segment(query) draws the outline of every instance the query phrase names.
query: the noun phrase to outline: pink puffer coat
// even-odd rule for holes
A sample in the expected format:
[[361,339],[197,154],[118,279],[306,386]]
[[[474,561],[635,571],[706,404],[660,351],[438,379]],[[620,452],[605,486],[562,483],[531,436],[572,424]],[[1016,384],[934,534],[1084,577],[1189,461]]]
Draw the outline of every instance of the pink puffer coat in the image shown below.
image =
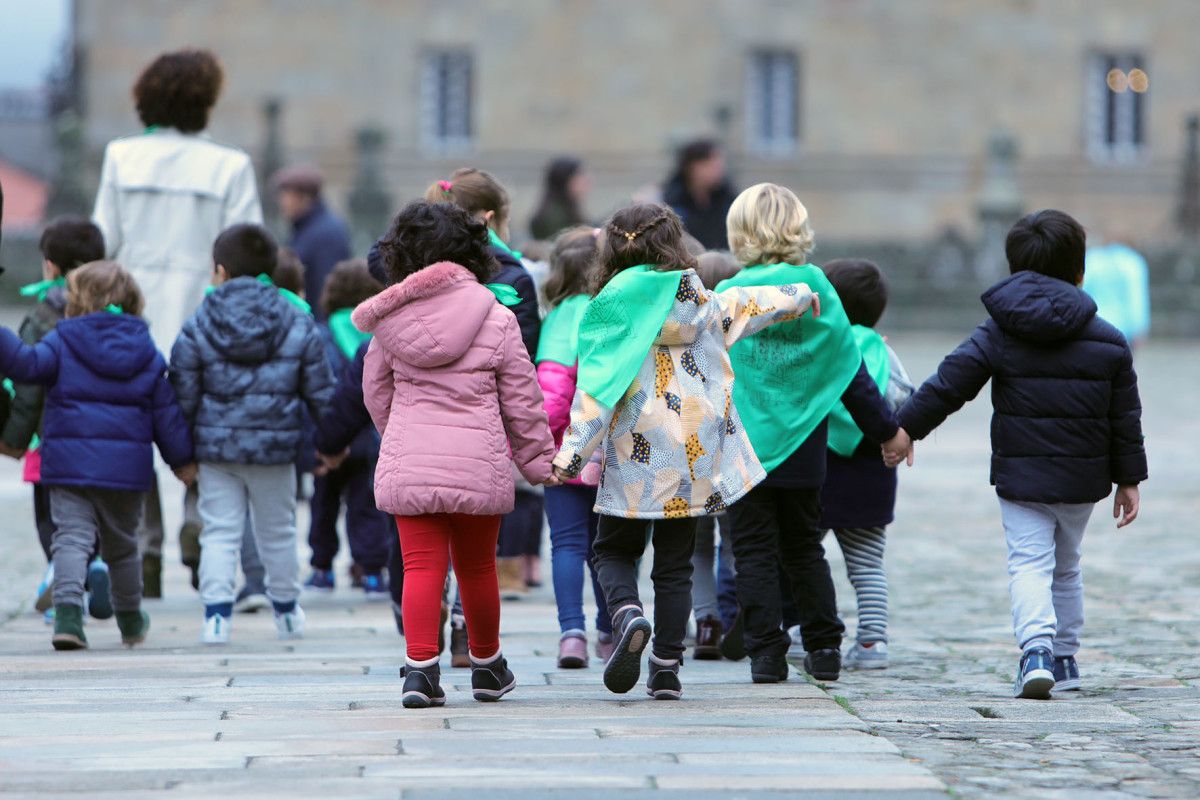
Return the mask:
[[374,483],[377,507],[391,514],[408,516],[434,513],[503,514],[514,509],[513,462],[530,483],[543,483],[549,476],[555,451],[536,375],[523,344],[517,320],[468,270],[454,263],[444,262],[429,266],[360,305],[352,317],[358,329],[375,334],[364,362],[364,401],[383,439]]

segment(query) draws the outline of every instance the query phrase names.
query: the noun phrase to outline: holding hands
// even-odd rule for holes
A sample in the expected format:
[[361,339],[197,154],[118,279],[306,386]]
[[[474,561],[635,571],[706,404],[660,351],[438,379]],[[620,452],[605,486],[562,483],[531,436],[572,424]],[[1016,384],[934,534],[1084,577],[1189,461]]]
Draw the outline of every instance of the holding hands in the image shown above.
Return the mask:
[[196,463],[192,463],[174,469],[173,471],[178,480],[186,485],[191,486],[196,482],[198,475],[198,467]]
[[1118,520],[1117,526],[1118,530],[1135,521],[1138,517],[1140,505],[1140,492],[1137,485],[1124,485],[1118,487],[1114,500],[1113,518]]
[[914,463],[914,445],[912,439],[904,429],[900,428],[892,439],[882,445],[882,456],[886,465],[893,468],[898,466],[904,460],[910,468]]

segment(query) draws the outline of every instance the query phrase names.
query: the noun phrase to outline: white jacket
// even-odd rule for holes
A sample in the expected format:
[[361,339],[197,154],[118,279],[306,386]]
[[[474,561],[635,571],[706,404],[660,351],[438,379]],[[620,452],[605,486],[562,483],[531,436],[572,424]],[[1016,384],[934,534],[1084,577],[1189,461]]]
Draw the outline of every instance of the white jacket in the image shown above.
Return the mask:
[[166,128],[110,142],[106,149],[93,216],[104,235],[108,257],[117,260],[134,276],[146,297],[146,317],[158,349],[168,354],[185,321],[191,316],[202,301],[213,274],[212,249],[215,238],[226,227],[240,222],[262,223],[262,215],[252,163],[245,152],[213,142],[206,134],[186,134]]

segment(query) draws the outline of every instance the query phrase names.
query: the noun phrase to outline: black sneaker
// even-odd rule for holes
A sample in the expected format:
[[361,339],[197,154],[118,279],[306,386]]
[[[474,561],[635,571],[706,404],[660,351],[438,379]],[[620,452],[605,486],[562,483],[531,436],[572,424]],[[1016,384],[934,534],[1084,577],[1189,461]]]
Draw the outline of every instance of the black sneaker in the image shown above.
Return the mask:
[[1076,660],[1072,655],[1064,657],[1055,657],[1052,666],[1052,670],[1055,680],[1054,691],[1078,691],[1081,687],[1081,681]]
[[807,653],[804,660],[804,666],[807,673],[818,680],[829,681],[835,681],[839,678],[841,666],[841,654],[838,648],[824,648]]
[[415,709],[444,706],[446,697],[440,685],[440,665],[435,661],[432,665],[418,666],[408,663],[401,669],[401,675],[404,679],[402,701],[403,707]]
[[496,702],[516,687],[516,679],[502,655],[499,653],[487,662],[480,662],[471,656],[471,667],[472,671],[471,680],[474,699],[481,702]]
[[617,645],[604,671],[604,684],[609,691],[620,694],[628,693],[640,680],[641,656],[651,638],[652,627],[650,622],[644,617],[640,608],[631,608],[620,615],[621,619],[615,621],[614,629],[621,631]]
[[659,659],[652,654],[649,659],[649,676],[647,684],[647,692],[654,700],[677,700],[681,698],[682,692],[682,686],[679,678],[680,660],[671,661]]
[[739,661],[745,658],[747,654],[744,636],[744,619],[740,611],[730,629],[724,635],[721,641],[720,648],[721,655],[726,659],[733,661]]
[[1024,699],[1049,699],[1055,683],[1053,668],[1053,658],[1048,648],[1036,647],[1024,652],[1019,663],[1019,667],[1014,686],[1014,697]]
[[788,680],[790,670],[785,656],[773,653],[769,653],[751,657],[751,673],[752,681],[757,684],[777,683]]

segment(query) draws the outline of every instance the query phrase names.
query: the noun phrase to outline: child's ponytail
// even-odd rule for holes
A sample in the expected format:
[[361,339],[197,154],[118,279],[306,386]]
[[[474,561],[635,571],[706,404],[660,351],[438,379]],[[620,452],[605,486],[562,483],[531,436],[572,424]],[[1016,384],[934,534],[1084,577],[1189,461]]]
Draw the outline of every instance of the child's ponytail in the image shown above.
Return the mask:
[[473,216],[493,211],[494,226],[499,226],[508,220],[510,205],[509,195],[502,185],[488,172],[474,168],[461,168],[454,171],[448,180],[437,180],[429,186],[425,194],[425,201],[431,203],[453,203],[466,211]]

